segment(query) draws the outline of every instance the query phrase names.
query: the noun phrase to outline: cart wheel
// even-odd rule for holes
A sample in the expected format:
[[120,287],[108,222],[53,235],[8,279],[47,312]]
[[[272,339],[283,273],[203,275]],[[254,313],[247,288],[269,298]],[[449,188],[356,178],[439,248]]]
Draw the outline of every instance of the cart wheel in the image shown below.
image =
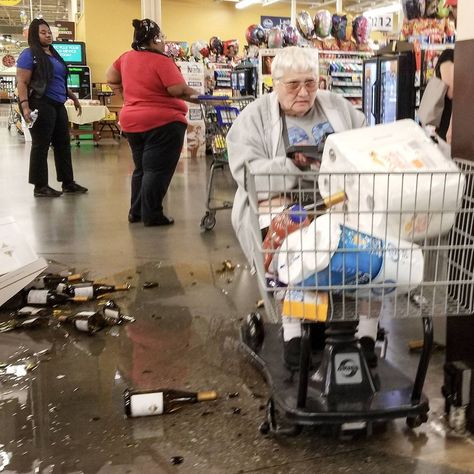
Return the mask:
[[209,212],[206,212],[205,216],[202,218],[201,223],[201,228],[206,229],[204,230],[209,231],[213,229],[216,223],[216,220],[215,215]]
[[409,417],[406,419],[406,423],[409,428],[412,429],[416,428],[420,426],[428,420],[428,417],[426,413],[422,414],[420,414],[414,417]]
[[257,312],[253,312],[249,314],[248,313],[244,327],[244,342],[255,352],[259,352],[262,346],[265,337],[264,330],[264,326],[263,321],[261,315]]

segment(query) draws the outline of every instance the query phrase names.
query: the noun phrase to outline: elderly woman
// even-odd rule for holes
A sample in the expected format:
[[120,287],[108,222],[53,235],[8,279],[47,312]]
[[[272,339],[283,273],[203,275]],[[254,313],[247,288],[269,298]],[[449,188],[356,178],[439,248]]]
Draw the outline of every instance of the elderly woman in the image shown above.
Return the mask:
[[[286,153],[290,146],[303,145],[316,146],[321,153],[327,136],[332,133],[365,126],[364,115],[355,109],[348,101],[339,95],[324,90],[318,90],[318,62],[313,50],[296,47],[288,47],[278,52],[272,64],[273,92],[258,99],[243,110],[231,128],[227,136],[227,143],[230,169],[238,185],[232,212],[232,223],[241,246],[248,260],[252,264],[255,251],[251,236],[250,212],[245,184],[245,162],[256,173],[267,173],[274,172],[282,175],[288,173],[284,183],[273,182],[275,189],[291,185],[292,175],[309,164],[308,158],[300,153],[289,158]],[[301,335],[301,325],[283,321],[283,336],[285,343],[285,360],[289,366],[298,361],[299,339]]]

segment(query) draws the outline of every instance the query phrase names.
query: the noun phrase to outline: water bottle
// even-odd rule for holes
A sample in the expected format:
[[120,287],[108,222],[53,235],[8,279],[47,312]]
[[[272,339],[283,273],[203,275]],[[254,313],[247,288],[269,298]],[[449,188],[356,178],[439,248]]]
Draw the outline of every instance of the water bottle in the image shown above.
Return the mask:
[[32,128],[34,124],[38,117],[38,110],[36,109],[30,113],[30,121],[28,124],[28,128]]

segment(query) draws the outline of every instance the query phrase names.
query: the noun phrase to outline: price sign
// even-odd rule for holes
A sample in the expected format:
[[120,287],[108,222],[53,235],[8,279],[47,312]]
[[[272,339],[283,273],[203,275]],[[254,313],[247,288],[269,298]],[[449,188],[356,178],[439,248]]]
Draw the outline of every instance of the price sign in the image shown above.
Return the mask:
[[372,27],[372,31],[393,32],[394,30],[394,24],[393,13],[386,13],[388,14],[371,15],[373,14],[366,15]]

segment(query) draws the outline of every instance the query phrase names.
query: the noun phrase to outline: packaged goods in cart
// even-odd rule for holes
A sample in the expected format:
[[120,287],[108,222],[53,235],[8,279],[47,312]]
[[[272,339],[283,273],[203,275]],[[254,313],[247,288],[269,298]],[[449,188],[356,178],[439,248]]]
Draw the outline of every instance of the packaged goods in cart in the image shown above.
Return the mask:
[[286,292],[283,302],[282,311],[282,317],[288,317],[323,322],[327,321],[329,310],[329,300],[327,292],[292,290]]
[[311,222],[308,217],[307,212],[301,205],[294,205],[282,212],[272,219],[269,229],[263,242],[263,248],[265,253],[264,258],[264,266],[267,271],[273,259],[274,251],[279,248],[284,239],[291,233],[297,229],[303,227],[308,226]]
[[318,182],[321,195],[326,198],[335,189],[344,189],[347,196],[347,225],[374,235],[395,235],[404,240],[415,242],[447,233],[453,226],[456,212],[460,206],[464,188],[465,177],[453,161],[444,156],[437,145],[427,137],[423,130],[413,120],[402,120],[397,122],[330,135],[327,139],[323,155]]
[[[383,239],[353,229],[343,223],[342,216],[323,215],[314,221],[314,224],[300,232],[293,233],[284,243],[278,257],[278,279],[287,284],[314,287],[357,285],[357,297],[365,297],[370,295],[374,297],[387,295],[397,290],[398,295],[414,289],[421,283],[423,278],[424,260],[421,248],[416,244],[387,236]],[[355,288],[347,289],[346,293],[355,293]],[[370,283],[371,287],[366,290],[362,286]]]

